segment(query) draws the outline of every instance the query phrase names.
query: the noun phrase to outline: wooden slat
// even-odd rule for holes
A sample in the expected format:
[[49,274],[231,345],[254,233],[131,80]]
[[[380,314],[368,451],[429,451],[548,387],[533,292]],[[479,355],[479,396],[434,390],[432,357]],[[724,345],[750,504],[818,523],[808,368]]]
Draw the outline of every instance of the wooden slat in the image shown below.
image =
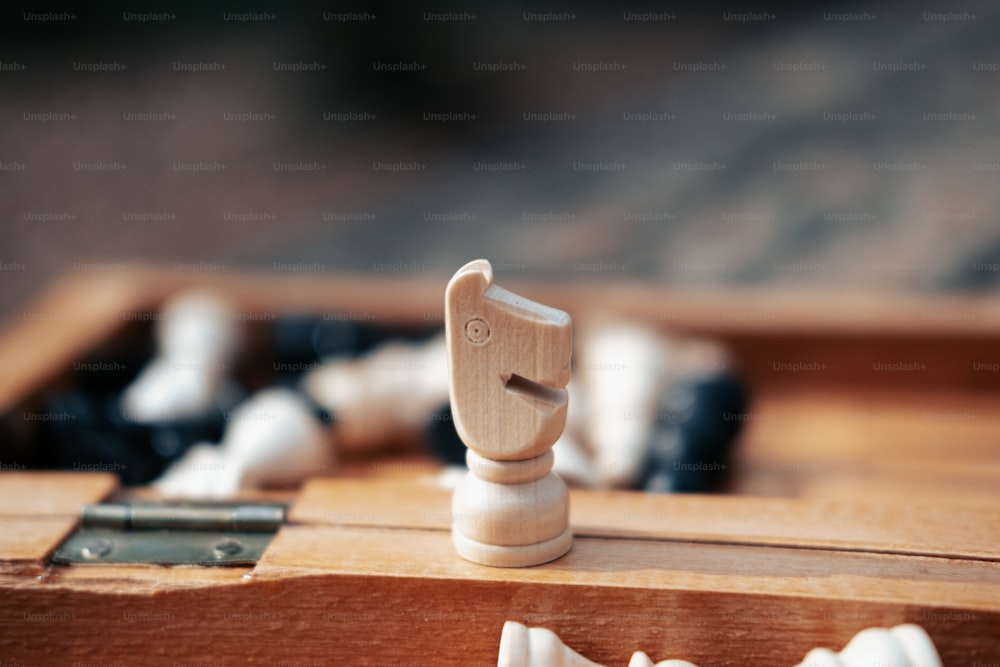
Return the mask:
[[613,540],[578,536],[568,556],[538,567],[509,569],[477,566],[456,556],[448,531],[352,527],[291,526],[281,532],[254,571],[256,580],[327,573],[370,576],[411,577],[433,580],[495,581],[513,584],[578,585],[663,590],[712,591],[723,597],[729,592],[839,599],[845,601],[884,601],[921,606],[929,600],[943,601],[958,608],[1000,611],[1000,564],[993,562],[967,562],[958,567],[949,559],[791,548],[651,540]]
[[985,472],[991,471],[1000,478],[1000,413],[998,397],[994,395],[902,392],[827,390],[763,391],[757,395],[746,417],[747,432],[741,445],[746,458],[753,460],[807,461],[815,465],[850,462],[862,465],[873,463],[898,463],[904,466],[918,462],[959,462],[980,464]]
[[[1000,561],[1000,515],[994,509],[947,506],[852,502],[838,500],[656,494],[571,490],[571,523],[577,535],[584,536],[817,548],[876,553],[891,553]],[[290,521],[300,524],[417,528],[446,531],[451,527],[451,493],[434,485],[432,477],[405,479],[314,479],[308,483],[290,513]]]
[[738,494],[810,497],[902,504],[990,508],[1000,506],[1000,413],[995,395],[857,390],[801,389],[794,391],[771,390],[759,393],[745,416],[745,431],[736,449],[736,462],[728,490]]
[[757,496],[815,498],[835,500],[863,500],[870,504],[911,504],[986,509],[995,509],[1000,503],[1000,477],[991,465],[972,463],[932,462],[858,463],[815,463],[807,461],[749,460],[743,459],[734,469],[728,491],[739,496]]
[[79,519],[71,517],[33,517],[17,518],[6,516],[0,516],[0,571],[8,567],[22,568],[27,564],[40,565],[75,527]]
[[[0,614],[0,654],[26,664],[70,664],[75,661],[119,662],[123,665],[169,665],[188,662],[351,665],[495,665],[501,624],[509,619],[551,628],[573,647],[605,665],[623,665],[633,650],[642,649],[658,658],[683,657],[699,664],[792,665],[814,646],[841,646],[860,628],[916,622],[927,628],[948,666],[1000,657],[1000,564],[970,561],[959,566],[947,559],[710,544],[580,538],[566,558],[538,568],[503,570],[474,565],[456,557],[446,531],[355,527],[288,526],[252,573],[227,573],[209,587],[203,569],[62,567],[44,582],[0,576],[5,613]],[[115,628],[95,640],[94,628]]]
[[118,482],[114,475],[105,473],[37,472],[20,472],[16,473],[0,473],[0,517],[64,516],[78,518],[84,504],[98,502],[117,488]]
[[88,474],[20,472],[16,473],[0,473],[0,571],[38,571],[53,551],[78,524],[83,504],[99,502],[117,488],[117,479],[112,475],[104,473]]
[[72,566],[49,567],[42,576],[42,581],[54,590],[117,595],[132,595],[140,598],[166,592],[193,589],[212,589],[212,593],[221,587],[241,585],[252,581],[253,568],[249,566],[220,567],[156,566],[137,564],[81,564]]

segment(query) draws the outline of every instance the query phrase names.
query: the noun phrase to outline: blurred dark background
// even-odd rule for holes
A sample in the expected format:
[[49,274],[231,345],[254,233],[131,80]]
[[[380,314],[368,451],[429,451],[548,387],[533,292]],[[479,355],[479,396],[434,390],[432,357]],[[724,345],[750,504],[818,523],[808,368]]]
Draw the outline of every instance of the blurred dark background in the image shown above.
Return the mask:
[[1000,108],[1000,6],[993,4],[764,4],[747,10],[724,6],[491,3],[276,4],[247,7],[185,2],[139,9],[122,2],[87,8],[4,6],[0,30],[0,312],[11,318],[45,283],[69,272],[114,271],[126,261],[152,261],[176,269],[449,274],[470,258],[489,256],[500,274],[581,280],[640,279],[679,286],[764,285],[910,292],[981,291],[995,288],[1000,272]]

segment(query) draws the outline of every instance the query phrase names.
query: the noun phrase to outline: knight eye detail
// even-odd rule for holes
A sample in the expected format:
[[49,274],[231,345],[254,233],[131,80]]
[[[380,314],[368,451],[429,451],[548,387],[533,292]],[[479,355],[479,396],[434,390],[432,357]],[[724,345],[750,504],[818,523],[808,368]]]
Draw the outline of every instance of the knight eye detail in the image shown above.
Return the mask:
[[491,331],[487,322],[480,318],[473,318],[467,322],[465,328],[466,338],[472,343],[478,345],[484,344],[490,339]]

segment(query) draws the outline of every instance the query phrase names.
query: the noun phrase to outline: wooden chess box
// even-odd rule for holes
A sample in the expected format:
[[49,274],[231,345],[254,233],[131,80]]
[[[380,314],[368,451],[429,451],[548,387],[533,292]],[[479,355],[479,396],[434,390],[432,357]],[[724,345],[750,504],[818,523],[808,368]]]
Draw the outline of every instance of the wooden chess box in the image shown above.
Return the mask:
[[[793,665],[815,646],[839,648],[863,627],[917,623],[932,636],[946,665],[986,665],[1000,662],[1000,409],[999,303],[994,299],[732,291],[681,294],[637,284],[533,284],[505,281],[505,287],[569,312],[577,323],[608,316],[717,339],[730,347],[734,369],[749,383],[752,397],[727,494],[693,496],[571,491],[572,551],[554,563],[523,569],[490,568],[462,561],[450,541],[450,493],[432,484],[436,463],[406,449],[345,460],[334,476],[312,479],[300,489],[262,492],[253,498],[288,503],[288,516],[255,565],[54,564],[53,553],[79,523],[83,505],[111,498],[150,500],[148,490],[120,488],[112,474],[21,471],[5,450],[0,496],[0,658],[4,664],[227,665],[495,665],[500,631],[506,619],[549,628],[580,653],[604,665],[624,665],[634,650],[709,665]],[[234,299],[252,324],[290,312],[350,314],[401,327],[441,326],[445,278],[283,276],[183,273],[144,266],[105,273],[80,273],[60,282],[8,322],[0,339],[0,412],[26,410],[50,387],[73,382],[73,362],[148,333],[149,317],[166,297],[187,286],[209,284]]]

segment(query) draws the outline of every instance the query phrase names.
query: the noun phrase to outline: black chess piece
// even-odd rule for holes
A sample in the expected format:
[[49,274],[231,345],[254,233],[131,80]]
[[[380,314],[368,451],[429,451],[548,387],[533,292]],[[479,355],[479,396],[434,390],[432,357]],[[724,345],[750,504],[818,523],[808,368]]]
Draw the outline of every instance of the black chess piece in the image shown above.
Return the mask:
[[467,447],[458,434],[453,419],[450,404],[446,404],[429,416],[425,434],[427,443],[431,451],[437,458],[445,463],[453,465],[465,465],[466,459]]
[[733,417],[747,410],[748,394],[742,383],[730,373],[721,372],[677,382],[664,392],[655,423],[642,485],[647,491],[696,493],[717,490],[732,468],[731,452],[741,430],[743,421]]

